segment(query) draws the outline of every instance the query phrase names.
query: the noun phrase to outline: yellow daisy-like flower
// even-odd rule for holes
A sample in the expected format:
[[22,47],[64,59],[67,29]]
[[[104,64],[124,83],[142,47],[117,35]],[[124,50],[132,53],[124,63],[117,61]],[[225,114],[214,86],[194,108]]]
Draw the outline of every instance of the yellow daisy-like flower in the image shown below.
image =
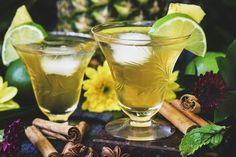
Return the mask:
[[3,81],[3,79],[0,75],[0,112],[3,111],[9,110],[16,109],[20,108],[19,104],[12,100],[13,98],[17,93],[17,88],[15,87],[8,87],[8,83]]
[[169,80],[168,86],[167,89],[164,99],[165,101],[170,102],[172,102],[175,98],[176,100],[176,94],[175,92],[181,91],[183,90],[178,83],[174,82],[176,81],[178,77],[179,71],[174,71],[176,72],[173,72]]
[[104,66],[98,66],[97,70],[94,69],[89,67],[87,68],[85,73],[88,78],[88,79],[83,82],[83,88],[85,91],[84,96],[86,97],[86,101],[82,104],[82,108],[83,110],[87,110],[91,112],[99,112],[110,111],[121,110],[118,104],[118,100],[116,96],[115,88],[115,84],[112,77],[110,70],[106,61],[105,61],[103,65]]

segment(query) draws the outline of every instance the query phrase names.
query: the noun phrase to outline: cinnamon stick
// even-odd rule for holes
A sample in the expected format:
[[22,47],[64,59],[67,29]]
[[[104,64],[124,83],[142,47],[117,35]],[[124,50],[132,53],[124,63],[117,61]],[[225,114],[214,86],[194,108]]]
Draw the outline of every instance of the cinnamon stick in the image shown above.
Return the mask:
[[58,133],[53,132],[45,129],[40,129],[41,132],[45,135],[56,138],[57,139],[63,141],[68,141],[68,139],[64,136]]
[[60,156],[58,152],[56,150],[52,145],[40,131],[34,126],[30,126],[25,129],[25,133],[28,138],[32,143],[34,145],[38,148],[41,153],[43,157],[58,157]]
[[193,95],[189,94],[184,94],[180,99],[181,104],[181,108],[183,108],[185,110],[190,111],[194,113],[200,113],[201,109],[201,107],[200,103],[199,103],[197,98]]
[[[91,148],[89,147],[87,147],[79,143],[68,142],[65,146],[63,150],[62,155],[64,157],[75,157],[79,156],[88,157],[98,157],[97,153]],[[87,127],[87,123],[85,121],[81,121],[78,125],[75,126],[80,130],[81,134],[81,141],[86,131]]]
[[88,125],[85,121],[80,121],[82,122],[78,122],[80,123],[74,126],[80,131],[81,137],[79,141],[77,142],[81,142],[87,129]]
[[172,103],[172,105],[180,111],[190,119],[196,123],[200,126],[204,126],[209,125],[209,122],[208,122],[199,116],[190,111],[189,111],[182,109],[180,100],[174,100]]
[[197,124],[191,120],[187,117],[174,107],[171,105],[165,102],[164,102],[159,112],[159,113],[172,123],[175,126],[184,134],[185,134],[192,129],[197,127]]
[[[81,138],[81,133],[79,129],[77,127],[68,125],[66,124],[58,123],[45,120],[38,118],[37,118],[33,120],[32,124],[38,127],[43,130],[44,130],[43,132],[48,135],[55,137],[55,138],[58,137],[59,134],[65,137],[68,141],[75,142],[75,143],[80,142],[82,137]],[[63,137],[62,139],[64,139]],[[45,131],[46,130],[48,131]]]

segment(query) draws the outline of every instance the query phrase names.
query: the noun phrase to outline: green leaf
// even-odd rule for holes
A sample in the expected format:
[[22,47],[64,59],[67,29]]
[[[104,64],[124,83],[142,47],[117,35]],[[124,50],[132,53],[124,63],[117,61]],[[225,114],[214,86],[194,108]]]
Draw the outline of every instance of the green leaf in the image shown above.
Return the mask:
[[226,55],[226,58],[218,58],[217,61],[219,69],[219,71],[225,82],[228,89],[228,90],[232,89],[236,89],[236,73],[233,71],[235,71],[236,63],[236,38],[230,45],[228,48]]
[[218,58],[217,59],[217,63],[219,67],[219,72],[221,75],[223,79],[226,84],[227,87],[229,88],[231,84],[233,76],[232,70],[234,70],[230,67],[233,66],[228,62],[226,58],[220,57]]
[[210,140],[209,147],[212,148],[216,147],[217,146],[221,143],[223,139],[223,135],[221,134],[216,134],[216,135],[210,138]]
[[[182,139],[180,145],[179,144],[179,149],[181,153],[182,156],[186,156],[194,154],[194,152],[200,148],[205,145],[209,145],[210,147],[214,147],[218,146],[221,143],[223,136],[222,134],[225,132],[223,132],[226,128],[225,126],[221,126],[213,124],[214,125],[208,125],[200,128],[196,128],[187,133]],[[220,135],[218,135],[216,134],[220,134]],[[220,136],[221,135],[222,135],[222,137]]]
[[229,106],[229,110],[231,114],[231,115],[236,116],[236,104],[235,106],[236,98],[236,89],[234,90],[229,91],[227,97],[228,95],[227,102],[228,104],[227,105]]
[[3,128],[1,131],[0,129],[0,144],[3,140],[4,132]]
[[214,112],[214,123],[217,123],[227,119],[230,115],[230,113],[229,108],[227,104],[224,103],[218,107]]
[[236,59],[236,39],[234,39],[232,43],[230,45],[227,50],[227,54],[226,52],[227,55],[227,58],[231,60],[231,61],[235,61]]
[[213,124],[211,125],[207,125],[203,127],[197,128],[192,130],[191,132],[196,133],[207,133],[205,134],[212,133],[210,134],[219,133],[217,132],[221,131],[226,128],[225,126],[221,126]]

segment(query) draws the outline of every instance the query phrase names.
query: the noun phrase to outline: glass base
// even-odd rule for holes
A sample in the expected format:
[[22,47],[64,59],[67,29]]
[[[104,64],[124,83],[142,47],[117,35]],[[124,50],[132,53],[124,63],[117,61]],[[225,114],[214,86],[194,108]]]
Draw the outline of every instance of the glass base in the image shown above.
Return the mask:
[[69,118],[72,113],[72,112],[67,113],[63,114],[52,114],[43,112],[48,118],[50,121],[56,122],[63,123],[67,122]]
[[151,125],[141,126],[143,127],[134,126],[133,123],[137,123],[132,121],[128,118],[122,118],[110,122],[106,125],[105,130],[110,134],[115,137],[128,140],[135,141],[148,141],[155,140],[163,138],[165,138],[171,135],[175,132],[175,128],[171,126],[165,121],[158,119],[147,122],[144,122]]

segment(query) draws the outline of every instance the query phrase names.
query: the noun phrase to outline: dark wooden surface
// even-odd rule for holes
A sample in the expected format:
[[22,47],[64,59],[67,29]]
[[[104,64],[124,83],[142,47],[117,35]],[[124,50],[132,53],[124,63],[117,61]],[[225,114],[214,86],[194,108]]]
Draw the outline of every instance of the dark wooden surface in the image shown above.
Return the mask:
[[[121,147],[122,148],[122,152],[127,152],[133,157],[179,157],[180,155],[178,148],[180,142],[182,137],[183,137],[183,134],[177,130],[176,131],[173,135],[167,138],[162,139],[154,141],[144,142],[129,141],[123,140],[116,138],[113,137],[108,134],[103,130],[99,136],[97,138],[93,139],[93,146],[97,151],[101,150],[101,149],[104,145],[109,146],[113,148],[117,145]],[[220,155],[216,152],[209,150],[204,150],[195,156],[204,157],[219,157]]]

